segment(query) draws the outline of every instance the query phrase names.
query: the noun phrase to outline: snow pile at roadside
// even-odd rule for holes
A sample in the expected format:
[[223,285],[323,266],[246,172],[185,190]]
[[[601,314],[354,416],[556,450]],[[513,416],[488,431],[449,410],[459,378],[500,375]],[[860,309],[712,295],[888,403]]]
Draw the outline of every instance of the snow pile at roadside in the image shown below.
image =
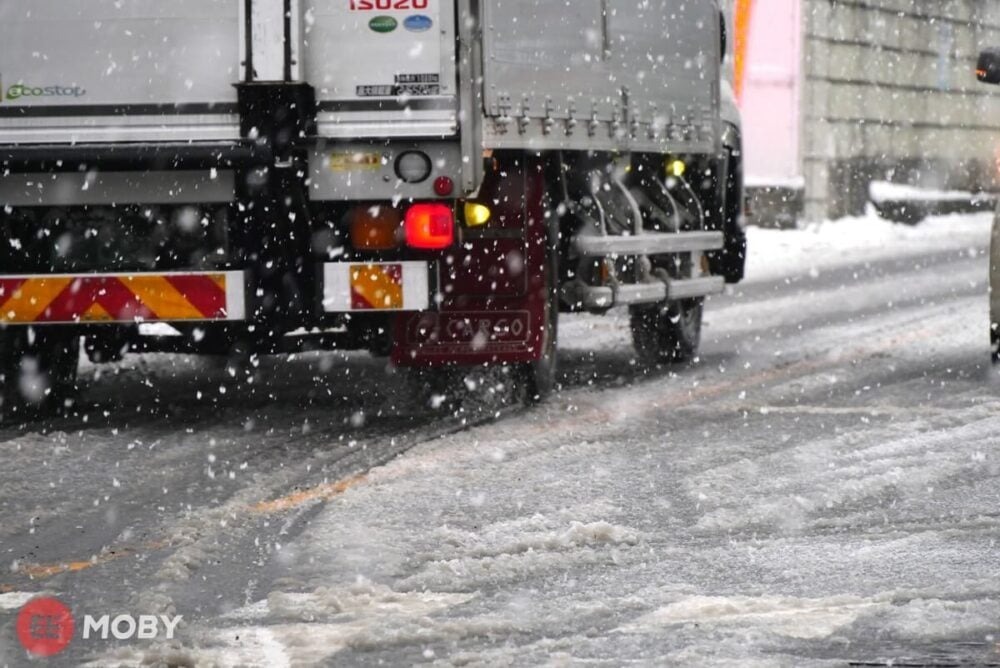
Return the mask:
[[962,191],[931,189],[882,181],[875,181],[870,184],[869,193],[870,199],[874,202],[904,201],[917,202],[967,202],[988,200],[993,197],[987,194]]
[[970,253],[984,252],[988,247],[992,214],[934,216],[916,226],[901,225],[879,218],[872,210],[867,216],[810,224],[798,230],[777,230],[752,227],[748,229],[748,249],[747,282],[765,281],[809,273],[813,275],[852,260],[868,261],[917,255],[942,248],[966,247]]

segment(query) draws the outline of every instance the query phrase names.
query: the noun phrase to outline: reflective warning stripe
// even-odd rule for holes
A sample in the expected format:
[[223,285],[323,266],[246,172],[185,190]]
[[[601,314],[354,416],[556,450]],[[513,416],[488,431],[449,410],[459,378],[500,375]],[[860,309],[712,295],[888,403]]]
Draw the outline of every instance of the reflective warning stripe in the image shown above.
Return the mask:
[[351,285],[352,307],[359,310],[371,309],[376,310],[398,310],[403,308],[403,274],[402,267],[398,265],[352,265],[351,270]]
[[245,318],[244,272],[139,274],[25,276],[0,277],[0,323],[13,324],[45,323],[148,322],[177,322],[188,321],[241,320]]
[[[225,293],[208,277],[196,277],[193,284],[185,291],[178,290],[166,276],[136,276],[122,280],[128,289],[156,314],[169,313],[174,317],[184,320],[196,320],[205,316],[215,319],[225,313]],[[201,303],[197,306],[193,303],[197,301]]]

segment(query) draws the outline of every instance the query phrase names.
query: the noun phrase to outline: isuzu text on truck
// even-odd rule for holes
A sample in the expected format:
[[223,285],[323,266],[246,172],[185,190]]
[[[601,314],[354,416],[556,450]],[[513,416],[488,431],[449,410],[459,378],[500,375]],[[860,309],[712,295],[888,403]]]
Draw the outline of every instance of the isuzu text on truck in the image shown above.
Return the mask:
[[370,350],[399,366],[432,369],[486,364],[508,367],[533,399],[553,389],[558,313],[629,307],[638,359],[647,364],[689,359],[699,344],[703,299],[742,277],[744,258],[739,120],[725,76],[726,8],[712,0],[199,0],[36,0],[0,4],[0,202],[3,220],[0,244],[0,369],[7,416],[25,404],[25,377],[43,378],[42,391],[26,397],[58,405],[72,396],[81,341],[94,362],[114,361],[127,351],[260,355],[307,347]]

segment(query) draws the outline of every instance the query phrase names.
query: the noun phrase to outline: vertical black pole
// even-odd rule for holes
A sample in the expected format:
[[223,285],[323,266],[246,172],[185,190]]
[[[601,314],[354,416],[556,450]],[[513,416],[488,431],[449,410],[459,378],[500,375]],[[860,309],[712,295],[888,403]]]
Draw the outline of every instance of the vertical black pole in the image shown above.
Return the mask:
[[244,0],[245,42],[245,65],[244,82],[247,83],[254,81],[253,50],[253,21],[252,17],[253,5],[253,0]]
[[291,82],[292,78],[292,60],[293,56],[292,41],[293,37],[292,24],[292,5],[291,0],[284,0],[284,82]]

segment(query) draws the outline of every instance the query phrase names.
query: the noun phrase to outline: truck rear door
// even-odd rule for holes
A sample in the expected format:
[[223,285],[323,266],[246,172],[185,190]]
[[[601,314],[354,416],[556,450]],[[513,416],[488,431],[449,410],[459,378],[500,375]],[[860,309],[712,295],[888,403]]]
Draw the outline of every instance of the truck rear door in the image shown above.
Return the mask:
[[445,0],[302,0],[303,19],[301,65],[302,79],[315,87],[319,109],[318,133],[321,137],[338,138],[451,136],[456,134],[458,114],[454,1]]
[[0,144],[232,140],[239,137],[236,84],[241,78],[242,0],[31,0],[31,2],[0,2],[0,40],[4,55],[0,68]]

